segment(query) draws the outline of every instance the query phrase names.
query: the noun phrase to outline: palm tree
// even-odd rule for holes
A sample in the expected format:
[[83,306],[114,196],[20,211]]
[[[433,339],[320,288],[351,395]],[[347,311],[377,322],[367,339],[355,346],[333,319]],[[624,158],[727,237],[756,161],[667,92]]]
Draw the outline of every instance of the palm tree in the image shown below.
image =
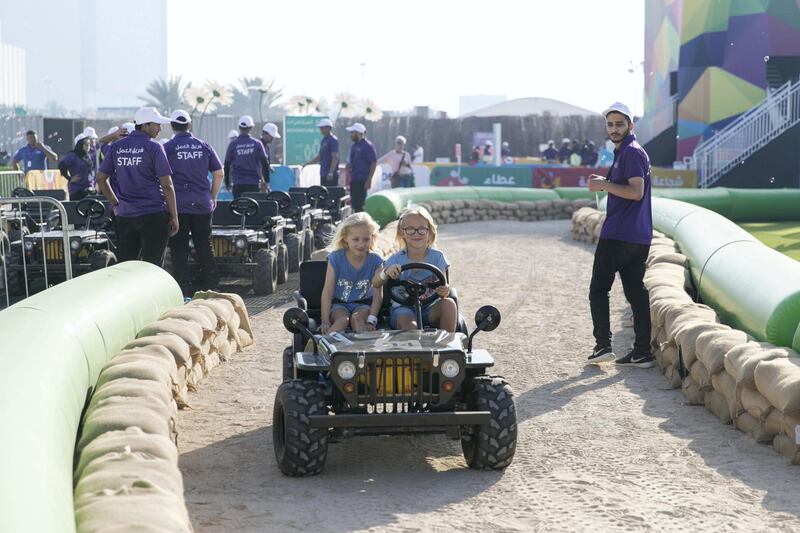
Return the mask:
[[270,109],[277,100],[281,97],[283,93],[281,89],[275,89],[275,78],[267,82],[261,77],[245,77],[239,79],[240,87],[235,87],[234,97],[234,101],[229,110],[235,114],[247,114],[258,116],[261,123],[265,112]]
[[153,81],[147,86],[146,90],[147,96],[140,96],[139,99],[143,101],[145,105],[154,107],[163,113],[168,113],[180,107],[182,102],[182,96],[185,88],[180,75],[170,77],[169,80],[159,79]]

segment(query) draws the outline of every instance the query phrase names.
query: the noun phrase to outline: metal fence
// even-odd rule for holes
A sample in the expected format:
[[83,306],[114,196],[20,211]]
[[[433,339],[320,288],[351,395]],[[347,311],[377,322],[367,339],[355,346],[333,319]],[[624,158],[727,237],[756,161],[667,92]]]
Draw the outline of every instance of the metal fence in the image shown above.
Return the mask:
[[0,198],[5,197],[11,197],[12,193],[15,188],[24,186],[24,173],[20,171],[0,171]]

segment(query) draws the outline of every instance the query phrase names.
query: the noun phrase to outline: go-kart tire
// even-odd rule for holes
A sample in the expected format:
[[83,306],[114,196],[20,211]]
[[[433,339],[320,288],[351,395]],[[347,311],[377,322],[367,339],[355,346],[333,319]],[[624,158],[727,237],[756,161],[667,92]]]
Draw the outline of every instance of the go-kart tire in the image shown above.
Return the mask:
[[488,424],[472,426],[472,432],[462,431],[461,441],[463,454],[469,467],[475,469],[503,469],[511,464],[515,452],[517,436],[517,423],[513,392],[509,384],[501,376],[476,376],[471,381],[472,389],[468,403],[471,409],[491,412],[491,418]]
[[291,381],[294,377],[293,368],[294,351],[291,345],[284,349],[282,356],[282,362],[283,372],[282,374],[283,382]]
[[90,266],[90,271],[94,271],[109,267],[117,263],[117,259],[114,253],[109,250],[103,249],[93,251],[89,256],[88,259]]
[[277,284],[285,284],[288,278],[289,266],[289,258],[286,244],[280,243],[277,247]]
[[273,412],[273,444],[276,460],[281,471],[285,475],[293,477],[309,476],[319,474],[325,466],[328,443],[328,430],[324,428],[311,428],[308,417],[314,415],[327,415],[327,409],[323,387],[315,381],[294,379],[280,385],[276,393]]
[[291,273],[298,272],[300,263],[303,259],[303,243],[297,233],[291,233],[286,235],[285,236],[285,241],[288,253],[288,271]]
[[315,250],[315,243],[314,234],[311,229],[306,229],[303,233],[303,261],[307,261],[311,260],[311,256]]
[[314,235],[314,240],[315,248],[319,250],[325,248],[332,242],[335,231],[334,226],[330,223],[322,223],[317,229]]
[[256,295],[267,295],[272,294],[276,290],[277,278],[277,262],[275,253],[271,249],[263,248],[255,252],[254,257],[256,264],[252,279],[253,290]]

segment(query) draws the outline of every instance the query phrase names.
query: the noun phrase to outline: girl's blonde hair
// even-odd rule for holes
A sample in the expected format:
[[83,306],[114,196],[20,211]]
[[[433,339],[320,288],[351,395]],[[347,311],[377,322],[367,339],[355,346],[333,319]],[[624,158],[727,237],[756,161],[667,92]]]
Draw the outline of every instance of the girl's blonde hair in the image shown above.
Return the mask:
[[437,227],[430,213],[425,207],[417,205],[411,205],[402,211],[398,219],[396,235],[396,241],[398,248],[403,249],[406,247],[403,230],[404,226],[404,219],[412,215],[417,215],[422,217],[426,220],[428,227],[428,247],[432,246],[436,243],[437,233]]
[[340,223],[332,239],[332,250],[347,249],[346,242],[350,229],[359,226],[364,226],[368,227],[372,238],[370,244],[370,250],[374,251],[377,244],[377,239],[380,227],[367,212],[357,212],[349,216]]

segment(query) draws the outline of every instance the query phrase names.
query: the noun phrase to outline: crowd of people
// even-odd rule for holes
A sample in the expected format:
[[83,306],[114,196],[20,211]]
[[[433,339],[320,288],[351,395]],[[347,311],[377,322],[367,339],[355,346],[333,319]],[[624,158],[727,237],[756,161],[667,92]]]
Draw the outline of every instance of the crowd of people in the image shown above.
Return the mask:
[[572,166],[576,166],[592,167],[597,165],[599,160],[599,153],[594,142],[584,139],[582,143],[578,140],[572,140],[563,137],[560,148],[556,148],[555,141],[550,139],[547,143],[547,148],[542,151],[542,156],[548,163],[558,163]]

